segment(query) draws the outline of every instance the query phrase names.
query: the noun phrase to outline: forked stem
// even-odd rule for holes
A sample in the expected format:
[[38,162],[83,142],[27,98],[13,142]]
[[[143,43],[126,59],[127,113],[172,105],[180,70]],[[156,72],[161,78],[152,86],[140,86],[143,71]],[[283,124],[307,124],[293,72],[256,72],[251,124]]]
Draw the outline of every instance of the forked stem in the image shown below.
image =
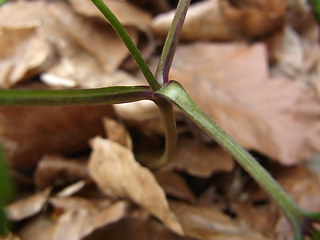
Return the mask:
[[160,89],[161,85],[157,82],[153,74],[148,66],[137,48],[131,39],[129,35],[126,30],[117,18],[112,12],[104,3],[102,0],[91,0],[106,18],[114,29],[118,35],[122,40],[128,49],[130,53],[136,62],[144,76],[153,90],[155,91]]
[[171,81],[168,85],[157,92],[161,96],[165,97],[173,103],[179,108],[191,119],[214,139],[218,143],[232,155],[238,162],[272,198],[283,211],[290,222],[298,239],[300,238],[305,226],[307,228],[308,220],[312,220],[308,215],[308,213],[304,212],[286,193],[282,188],[262,166],[244,149],[230,136],[200,109],[193,101],[181,85],[177,82]]
[[162,52],[157,68],[155,77],[159,83],[166,84],[169,82],[168,76],[174,56],[176,48],[178,44],[179,38],[183,25],[191,0],[179,0],[179,1],[175,15],[168,33]]

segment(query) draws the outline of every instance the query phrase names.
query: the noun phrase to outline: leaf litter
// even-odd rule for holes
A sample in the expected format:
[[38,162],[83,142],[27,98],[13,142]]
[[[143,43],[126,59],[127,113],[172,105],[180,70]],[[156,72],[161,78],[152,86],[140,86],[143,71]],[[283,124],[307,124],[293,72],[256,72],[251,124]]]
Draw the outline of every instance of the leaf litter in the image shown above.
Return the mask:
[[[152,172],[135,160],[143,153],[145,159],[153,158],[154,151],[163,150],[164,133],[156,106],[147,100],[142,102],[101,107],[82,107],[0,108],[0,137],[18,189],[16,197],[6,208],[8,216],[17,226],[5,239],[77,239],[149,239],[292,239],[293,233],[285,217],[271,200],[239,167],[231,157],[177,111],[179,142],[174,160],[160,171]],[[313,163],[319,159],[313,155],[319,153],[320,139],[319,68],[319,31],[307,1],[203,0],[191,4],[171,72],[171,78],[180,81],[200,107],[247,149],[253,151],[261,162],[297,202],[306,210],[320,211],[319,177],[303,164],[313,158]],[[7,2],[0,10],[0,88],[60,89],[65,88],[91,88],[118,85],[140,85],[144,83],[136,68],[128,65],[129,54],[110,26],[90,1],[20,1]],[[148,48],[151,63],[160,56],[154,44],[161,46],[173,16],[174,1],[105,1],[116,14],[142,52]]]

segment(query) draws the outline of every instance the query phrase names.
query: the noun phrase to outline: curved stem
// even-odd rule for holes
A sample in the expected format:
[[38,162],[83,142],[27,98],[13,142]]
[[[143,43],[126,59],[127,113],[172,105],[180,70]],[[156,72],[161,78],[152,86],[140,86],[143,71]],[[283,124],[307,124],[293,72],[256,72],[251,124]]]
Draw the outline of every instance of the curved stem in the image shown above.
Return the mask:
[[170,70],[177,44],[178,44],[179,38],[188,8],[191,0],[180,0],[178,4],[176,12],[172,23],[167,36],[162,52],[159,63],[157,67],[156,73],[156,77],[157,81],[163,84],[167,84],[169,80],[168,81],[169,70]]
[[296,233],[298,233],[306,218],[303,211],[295,204],[282,188],[262,166],[244,149],[230,136],[211,119],[197,106],[178,82],[171,81],[166,87],[158,91],[157,93],[165,97],[176,105],[191,119],[211,136],[239,162],[239,163],[255,180],[273,199],[284,212],[295,230]]
[[163,154],[160,158],[155,161],[147,163],[146,164],[149,168],[154,169],[158,169],[168,163],[172,158],[175,152],[176,148],[177,137],[176,130],[176,124],[173,109],[172,104],[170,103],[166,100],[162,98],[158,98],[160,99],[155,99],[154,101],[157,105],[160,111],[163,124],[164,124],[165,134],[165,150]]
[[125,29],[120,22],[112,12],[104,3],[102,0],[91,0],[106,18],[114,29],[118,35],[122,40],[126,46],[139,67],[141,71],[151,87],[154,91],[158,90],[162,87],[161,86],[156,80],[150,69],[143,58],[139,51],[131,39],[129,35]]
[[164,125],[165,133],[165,150],[161,158],[146,164],[153,169],[157,169],[166,164],[172,157],[175,151],[177,137],[176,136],[176,130],[175,119],[172,106],[168,101],[160,97],[156,97],[149,87],[141,86],[123,86],[119,87],[112,87],[96,89],[70,90],[0,90],[0,106],[35,106],[58,105],[93,105],[114,104],[144,100],[151,100],[155,102],[159,108]]
[[141,86],[135,87],[132,86],[128,87],[113,87],[94,89],[72,90],[0,90],[0,105],[15,106],[21,105],[22,106],[31,105],[35,106],[44,105],[78,105],[82,104],[87,105],[95,105],[112,104],[136,101],[141,100],[147,99],[151,99],[153,92],[151,92],[150,88]]

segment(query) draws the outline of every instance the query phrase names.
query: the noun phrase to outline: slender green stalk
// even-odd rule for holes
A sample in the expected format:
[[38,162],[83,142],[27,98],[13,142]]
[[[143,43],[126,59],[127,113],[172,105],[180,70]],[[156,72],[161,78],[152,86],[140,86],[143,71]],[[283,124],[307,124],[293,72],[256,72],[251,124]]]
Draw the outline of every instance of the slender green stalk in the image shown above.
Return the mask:
[[169,81],[168,77],[171,66],[174,56],[177,45],[179,40],[179,36],[181,32],[187,11],[191,0],[180,0],[178,4],[176,12],[171,26],[168,33],[162,52],[159,63],[157,67],[156,73],[156,77],[157,81],[163,84],[167,84]]
[[305,217],[303,212],[290,198],[281,187],[261,165],[245,150],[211,119],[204,113],[199,108],[193,101],[179,83],[172,81],[168,85],[157,92],[175,104],[191,119],[211,136],[235,158],[239,163],[256,181],[277,203],[287,216],[296,232],[300,232],[300,228],[304,223]]
[[122,40],[126,46],[139,67],[141,71],[151,87],[154,91],[158,90],[162,87],[161,86],[156,80],[150,69],[143,58],[139,51],[131,39],[129,35],[125,29],[120,22],[112,12],[104,3],[102,0],[91,0],[106,18],[110,23],[118,35]]
[[156,99],[155,102],[159,108],[164,126],[165,132],[165,151],[161,158],[155,161],[147,163],[146,164],[149,168],[154,169],[158,169],[160,168],[169,162],[172,158],[176,150],[176,146],[177,138],[176,129],[175,116],[174,116],[172,104],[165,100],[165,99],[159,98],[161,99]]
[[8,234],[7,223],[6,214],[3,207],[13,196],[14,191],[13,188],[13,184],[5,159],[1,145],[0,146],[0,238],[1,240],[1,236],[5,236]]
[[82,104],[89,105],[95,105],[112,104],[136,101],[146,99],[151,99],[153,93],[151,92],[149,87],[137,86],[139,87],[129,86],[113,87],[95,89],[77,90],[0,90],[0,105],[10,105],[14,106],[21,105],[23,106],[30,105],[36,106],[41,105],[78,105]]

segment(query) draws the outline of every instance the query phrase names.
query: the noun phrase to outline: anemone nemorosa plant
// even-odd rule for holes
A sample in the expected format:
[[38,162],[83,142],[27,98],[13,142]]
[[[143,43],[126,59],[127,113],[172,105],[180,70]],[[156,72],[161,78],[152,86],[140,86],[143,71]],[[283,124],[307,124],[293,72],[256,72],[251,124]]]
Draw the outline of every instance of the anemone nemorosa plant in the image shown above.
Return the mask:
[[18,106],[25,105],[84,105],[113,104],[143,100],[150,100],[156,103],[160,111],[165,129],[165,139],[166,141],[164,153],[159,159],[151,161],[146,165],[152,169],[160,168],[172,158],[177,141],[175,119],[173,112],[173,105],[177,106],[183,113],[206,132],[218,143],[235,158],[238,162],[251,176],[269,195],[283,211],[295,232],[296,239],[303,239],[303,236],[309,236],[313,239],[320,239],[320,233],[314,228],[314,224],[320,222],[320,213],[312,213],[302,210],[285,192],[281,187],[261,165],[244,149],[200,109],[189,96],[182,86],[176,81],[169,81],[169,72],[182,27],[188,8],[190,4],[190,0],[179,0],[175,16],[167,36],[155,75],[150,70],[146,63],[126,31],[117,18],[105,4],[102,0],[91,0],[107,19],[124,43],[133,57],[147,81],[149,86],[132,86],[110,87],[95,89],[71,90],[0,90],[0,105]]

